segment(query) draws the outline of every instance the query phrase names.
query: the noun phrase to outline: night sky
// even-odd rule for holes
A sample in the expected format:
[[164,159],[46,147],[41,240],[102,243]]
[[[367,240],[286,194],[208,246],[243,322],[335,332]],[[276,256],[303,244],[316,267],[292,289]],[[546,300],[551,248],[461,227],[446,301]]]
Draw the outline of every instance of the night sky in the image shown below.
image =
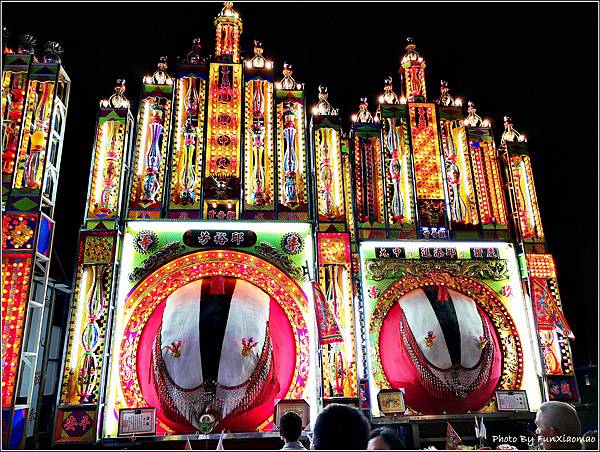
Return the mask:
[[[412,37],[425,60],[428,101],[438,98],[440,78],[448,81],[452,96],[475,102],[479,115],[492,120],[497,145],[503,129],[502,116],[511,115],[516,129],[527,136],[548,249],[555,256],[565,313],[575,334],[574,352],[576,367],[597,362],[598,254],[598,114],[598,4],[590,3],[411,4],[401,3],[251,3],[235,3],[244,24],[242,39],[243,54],[251,57],[253,39],[262,40],[267,58],[274,60],[276,78],[280,78],[283,61],[293,64],[295,80],[305,83],[309,106],[315,104],[318,84],[328,85],[331,101],[347,124],[361,97],[367,96],[373,113],[386,76],[393,75],[395,92],[400,93],[398,69],[407,36]],[[26,3],[2,3],[3,23],[13,34],[10,41],[16,48],[18,35],[29,32],[38,38],[38,54],[46,40],[57,41],[65,48],[63,63],[72,81],[55,217],[57,223],[54,245],[59,260],[53,259],[52,273],[61,278],[61,263],[68,280],[72,278],[79,229],[84,212],[98,101],[111,95],[116,78],[126,78],[128,95],[136,114],[142,76],[152,74],[160,56],[168,56],[170,74],[174,73],[176,57],[187,53],[195,36],[202,39],[206,54],[214,53],[214,18],[221,9],[221,3]]]

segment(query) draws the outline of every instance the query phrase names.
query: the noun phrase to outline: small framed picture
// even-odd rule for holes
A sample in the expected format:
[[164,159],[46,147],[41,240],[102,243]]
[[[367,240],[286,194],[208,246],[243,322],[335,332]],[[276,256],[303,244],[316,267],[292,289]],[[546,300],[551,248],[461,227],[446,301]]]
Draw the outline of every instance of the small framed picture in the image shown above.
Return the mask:
[[130,408],[124,409],[119,409],[118,430],[118,437],[125,437],[141,435],[152,435],[156,434],[156,408]]
[[378,401],[379,409],[384,415],[389,415],[402,414],[406,411],[406,407],[404,399],[404,389],[400,388],[401,389],[384,389],[379,392],[377,396]]
[[290,411],[294,412],[300,416],[302,420],[302,425],[303,429],[309,425],[310,421],[310,407],[308,403],[303,399],[292,399],[288,400],[280,400],[276,403],[275,407],[274,420],[276,426],[279,430],[280,420],[282,415]]
[[498,411],[529,411],[529,406],[526,391],[522,390],[496,390],[495,393]]

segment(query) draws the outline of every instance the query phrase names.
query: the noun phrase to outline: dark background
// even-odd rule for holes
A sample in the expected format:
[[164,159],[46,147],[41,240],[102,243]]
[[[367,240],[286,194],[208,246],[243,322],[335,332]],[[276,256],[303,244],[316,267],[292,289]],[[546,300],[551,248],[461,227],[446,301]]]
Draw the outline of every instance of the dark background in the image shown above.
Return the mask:
[[[385,77],[392,74],[396,93],[400,92],[398,69],[407,36],[412,36],[427,64],[426,79],[429,100],[438,98],[440,79],[448,80],[452,95],[475,102],[480,116],[492,120],[497,144],[502,132],[502,115],[512,115],[516,129],[527,136],[549,252],[555,256],[565,313],[575,334],[574,353],[576,367],[597,362],[598,256],[597,226],[598,212],[598,4],[590,3],[409,4],[405,3],[235,3],[243,21],[242,47],[245,55],[252,55],[252,40],[262,39],[266,57],[275,61],[275,72],[279,77],[284,60],[294,65],[294,79],[305,83],[310,106],[315,103],[318,84],[328,85],[331,103],[346,121],[357,109],[359,98],[367,95],[373,112]],[[30,33],[38,37],[38,54],[47,40],[59,41],[65,49],[63,63],[72,81],[56,211],[55,257],[51,273],[72,280],[78,232],[84,213],[98,101],[111,95],[116,78],[125,78],[135,114],[143,76],[152,74],[159,57],[167,54],[172,75],[177,56],[186,54],[194,37],[202,38],[206,54],[214,52],[214,18],[221,9],[221,3],[28,3],[2,3],[3,22],[14,34],[9,41],[16,47],[19,34]]]

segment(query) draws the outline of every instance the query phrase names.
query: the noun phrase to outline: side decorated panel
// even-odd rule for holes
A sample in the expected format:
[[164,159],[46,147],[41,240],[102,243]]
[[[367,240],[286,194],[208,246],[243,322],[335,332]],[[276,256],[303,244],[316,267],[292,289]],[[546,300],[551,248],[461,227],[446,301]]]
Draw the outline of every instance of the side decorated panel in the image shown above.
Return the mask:
[[427,103],[408,103],[412,150],[415,172],[415,186],[419,224],[419,237],[428,238],[449,239],[448,232],[442,163],[439,140],[436,109],[435,104]]
[[168,206],[168,218],[182,218],[199,219],[201,214],[202,174],[204,150],[207,79],[205,66],[198,67],[189,66],[179,68],[176,86],[174,114],[174,133],[171,159],[170,164],[170,194]]
[[275,187],[275,159],[273,138],[274,112],[274,88],[271,75],[266,74],[254,68],[245,77],[245,113],[244,186],[243,219],[275,219],[275,204],[276,200]]
[[[3,222],[3,243],[2,268],[2,408],[11,408],[13,404],[15,395],[25,320],[28,304],[29,289],[31,284],[34,257],[31,248],[34,242],[35,218],[10,218],[4,215]],[[6,222],[13,224],[15,220],[20,223],[15,227],[25,232],[25,228],[32,232],[20,233],[15,232],[16,237],[11,238],[4,235]],[[5,252],[14,246],[19,252]]]
[[2,206],[5,206],[11,185],[21,135],[26,103],[26,95],[28,91],[28,73],[32,55],[24,55],[4,54],[3,59],[2,84],[2,120],[3,128],[2,151]]
[[27,89],[22,137],[17,150],[12,186],[7,209],[19,211],[31,211],[40,205],[42,186],[44,179],[46,161],[48,157],[48,151],[51,146],[51,137],[53,129],[52,120],[53,116],[57,82],[59,77],[60,68],[58,64],[31,63],[30,79]]
[[536,321],[544,368],[547,381],[549,398],[553,400],[570,401],[579,401],[579,396],[574,371],[570,340],[575,339],[562,310],[562,304],[558,286],[555,263],[551,254],[526,254],[526,261],[530,290]]
[[75,289],[72,301],[64,369],[61,387],[60,404],[65,405],[93,404],[98,402],[103,363],[103,353],[106,336],[107,316],[110,303],[116,242],[116,231],[83,231],[80,236],[80,240],[77,261],[77,272],[75,278]]
[[504,239],[508,238],[508,222],[505,195],[503,189],[497,152],[490,127],[466,127],[467,138],[471,158],[474,182],[480,217],[485,238]]
[[452,237],[458,239],[479,238],[480,222],[477,207],[475,189],[465,127],[459,126],[463,118],[460,107],[439,105],[440,123],[440,136],[442,145],[445,169]]
[[210,65],[209,78],[206,157],[204,173],[204,198],[203,219],[228,220],[235,220],[239,218],[241,193],[240,178],[241,152],[242,138],[241,134],[242,116],[242,66],[238,64],[218,64],[214,63]]
[[308,169],[305,121],[305,100],[303,91],[295,89],[293,80],[290,89],[276,89],[277,139],[278,213],[280,220],[297,220],[306,221],[308,217],[308,196],[307,173]]
[[391,238],[412,239],[417,237],[415,196],[413,162],[412,162],[409,144],[408,113],[406,105],[381,105],[382,129],[382,139],[384,151],[384,164],[386,195],[388,226]]
[[354,175],[355,203],[357,223],[360,238],[385,238],[385,208],[384,185],[383,179],[384,173],[382,166],[381,128],[379,123],[371,124],[353,124],[352,129],[352,141],[354,160]]
[[136,221],[127,223],[123,244],[115,313],[104,419],[103,436],[109,438],[117,437],[120,409],[145,407],[156,408],[156,435],[219,432],[226,429],[236,432],[272,431],[275,400],[305,399],[311,407],[311,417],[317,415],[317,340],[314,336],[315,329],[313,305],[307,263],[315,261],[310,224],[301,223],[217,222],[162,222]]
[[495,390],[526,390],[530,410],[536,411],[542,401],[539,384],[539,356],[534,348],[535,334],[529,327],[532,320],[520,282],[520,274],[513,245],[502,242],[444,242],[444,246],[432,246],[431,242],[362,242],[360,249],[366,323],[368,334],[368,359],[372,416],[383,416],[377,397],[382,390],[403,390],[407,414],[432,415],[473,412],[495,412],[497,408]]
[[324,398],[347,397],[354,398],[358,396],[357,381],[355,332],[352,267],[350,240],[349,233],[319,233],[317,237],[318,247],[319,283],[322,290],[321,296],[315,296],[315,306],[321,352],[321,358],[323,394]]
[[545,240],[533,177],[531,162],[526,142],[506,142],[506,160],[509,179],[511,182],[514,205],[514,216],[515,226],[525,247],[526,251],[539,252],[545,252]]
[[119,217],[122,198],[121,194],[124,188],[124,165],[128,152],[129,134],[131,133],[132,119],[128,108],[101,108],[99,112],[92,163],[91,177],[85,219],[87,226],[95,225],[102,223],[106,229],[110,228]]
[[313,134],[315,158],[317,212],[320,230],[328,230],[332,228],[339,231],[345,230],[345,212],[340,129],[338,116],[324,115],[315,115],[313,119]]
[[54,443],[91,442],[96,440],[97,422],[104,369],[105,346],[107,339],[108,316],[112,297],[114,260],[116,255],[117,231],[82,231],[80,235],[75,282],[75,290],[72,297],[66,350],[60,388],[54,439]]
[[165,189],[166,165],[168,158],[169,132],[171,127],[171,117],[173,88],[172,79],[165,73],[166,63],[162,58],[157,70],[152,77],[145,77],[143,84],[137,123],[137,130],[135,156],[132,168],[133,175],[127,217],[128,219],[145,218],[156,219],[160,218]]

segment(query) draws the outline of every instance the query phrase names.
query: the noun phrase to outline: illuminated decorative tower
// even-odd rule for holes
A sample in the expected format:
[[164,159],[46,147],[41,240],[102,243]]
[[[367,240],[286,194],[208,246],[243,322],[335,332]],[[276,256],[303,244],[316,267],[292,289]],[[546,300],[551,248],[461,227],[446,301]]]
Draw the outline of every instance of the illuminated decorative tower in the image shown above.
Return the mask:
[[240,63],[240,36],[243,30],[241,19],[238,14],[233,8],[233,2],[224,2],[224,6],[221,11],[215,19],[214,23],[216,28],[216,36],[215,57],[217,61],[221,62]]
[[[126,188],[128,178],[132,177],[130,164],[133,139],[133,120],[128,101],[124,96],[125,80],[117,80],[115,91],[108,99],[100,101],[97,119],[92,161],[92,168],[83,226],[80,231],[74,291],[69,316],[70,320],[67,338],[69,345],[65,359],[56,415],[59,420],[77,419],[80,424],[86,418],[85,425],[81,428],[84,438],[94,439],[99,418],[98,411],[106,373],[105,357],[108,352],[107,346],[111,307],[114,303],[118,264],[116,259],[118,243],[123,232],[123,220],[127,206]],[[54,439],[59,441],[65,437],[61,430],[56,430]]]
[[389,238],[403,238],[412,239],[417,237],[416,216],[416,205],[414,183],[413,161],[409,143],[409,131],[406,101],[404,97],[399,98],[393,89],[392,78],[388,77],[385,81],[384,92],[379,98],[378,116],[381,122],[381,141],[383,145],[383,151],[386,213]]
[[40,350],[40,340],[44,318],[54,227],[53,219],[70,85],[70,80],[61,65],[62,48],[56,42],[47,42],[41,62],[34,55],[35,38],[25,34],[16,54],[9,51],[4,57],[2,110],[3,118],[3,147],[2,188],[3,194],[2,247],[2,405],[4,430],[3,447],[18,447],[27,434],[28,413],[36,407],[39,394],[42,357]]
[[166,73],[167,67],[166,57],[161,57],[156,70],[152,76],[144,77],[140,102],[141,106],[137,122],[136,150],[132,168],[133,177],[129,199],[127,218],[131,219],[142,218],[161,218],[163,211],[162,207],[167,187],[166,183],[169,142],[171,123],[173,88],[173,79]]
[[357,364],[355,338],[355,311],[354,296],[356,292],[353,275],[354,269],[351,241],[354,231],[351,191],[350,162],[347,145],[343,147],[338,110],[332,107],[328,100],[329,94],[326,86],[319,86],[319,102],[312,110],[311,131],[313,158],[316,179],[313,188],[316,212],[318,259],[318,279],[324,295],[316,297],[315,306],[319,328],[320,353],[323,383],[322,394],[326,401],[338,397],[358,397]]
[[177,69],[178,77],[175,89],[174,114],[173,125],[174,129],[170,165],[170,193],[167,210],[167,218],[180,218],[199,219],[201,212],[202,182],[202,175],[205,139],[206,92],[208,73],[207,60],[203,55],[202,47],[200,38],[195,38],[192,47],[185,57],[179,59]]
[[438,119],[438,111],[435,104],[426,102],[425,72],[425,60],[417,53],[412,39],[408,38],[406,52],[401,61],[400,72],[404,77],[407,102],[407,121],[409,125],[409,137],[415,176],[415,190],[419,228],[418,233],[421,238],[449,238],[447,218],[447,208],[444,183],[444,171],[441,158]]
[[239,37],[242,31],[242,23],[238,13],[233,10],[231,1],[226,3],[215,20],[216,32],[216,40],[215,61],[210,63],[207,100],[208,104],[207,122],[206,155],[204,173],[204,204],[202,217],[207,219],[228,220],[240,219],[242,145],[242,107],[244,100],[242,96],[243,84],[242,73],[243,69],[239,55]]
[[524,274],[533,305],[535,316],[535,322],[539,337],[547,395],[550,400],[562,400],[575,401],[579,399],[576,379],[574,373],[572,354],[569,340],[575,338],[562,311],[562,303],[558,287],[556,265],[552,254],[548,254],[543,231],[526,136],[521,134],[513,127],[512,118],[504,116],[504,132],[501,139],[500,152],[508,182],[513,224],[523,263]]
[[262,42],[254,41],[254,56],[246,62],[246,68],[244,80],[245,92],[245,99],[244,178],[247,189],[244,193],[243,207],[244,213],[243,218],[275,219],[276,190],[274,142],[274,86],[272,72],[273,63],[263,56]]
[[277,193],[278,203],[277,207],[279,219],[299,220],[306,221],[309,217],[309,188],[307,183],[308,159],[306,140],[306,112],[304,90],[304,86],[294,80],[292,66],[284,62],[283,69],[283,77],[280,82],[276,83],[277,157],[278,186]]

